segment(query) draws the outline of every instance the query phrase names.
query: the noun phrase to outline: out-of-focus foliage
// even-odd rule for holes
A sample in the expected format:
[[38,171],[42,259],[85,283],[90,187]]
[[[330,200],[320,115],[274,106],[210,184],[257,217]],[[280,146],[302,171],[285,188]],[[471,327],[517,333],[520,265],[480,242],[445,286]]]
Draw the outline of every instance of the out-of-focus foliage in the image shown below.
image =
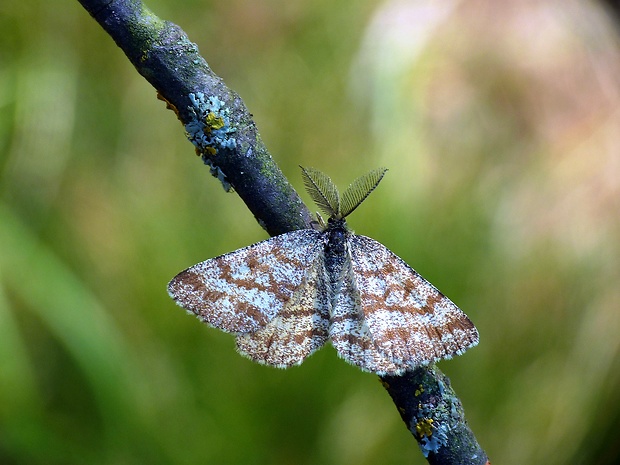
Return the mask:
[[[620,402],[620,57],[617,27],[595,3],[574,1],[317,1],[157,1],[148,6],[186,30],[215,71],[244,98],[268,147],[291,181],[302,190],[297,165],[314,166],[329,174],[342,187],[359,175],[382,164],[391,169],[380,187],[349,220],[357,232],[380,240],[438,286],[468,313],[481,331],[481,345],[455,360],[441,363],[463,401],[473,430],[494,463],[617,463]],[[266,237],[235,194],[226,194],[195,157],[179,123],[96,23],[74,2],[3,2],[0,15],[0,464],[137,464],[228,463],[251,464],[395,464],[426,463],[377,379],[339,361],[331,347],[318,352],[300,367],[285,372],[258,366],[234,354],[233,339],[185,315],[165,294],[165,283],[182,268]]]

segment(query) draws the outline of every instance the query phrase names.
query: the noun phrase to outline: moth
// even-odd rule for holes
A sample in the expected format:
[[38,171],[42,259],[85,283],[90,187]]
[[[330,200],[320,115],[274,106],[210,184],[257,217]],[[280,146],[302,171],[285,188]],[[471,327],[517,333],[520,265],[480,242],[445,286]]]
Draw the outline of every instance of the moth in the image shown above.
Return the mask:
[[479,333],[468,317],[453,303],[400,258],[380,243],[370,238],[355,234],[348,228],[345,220],[368,196],[385,176],[386,169],[377,169],[355,180],[341,195],[330,178],[318,170],[302,167],[303,182],[308,193],[328,218],[327,223],[319,217],[320,230],[308,229],[292,231],[202,262],[183,271],[170,281],[167,291],[177,304],[194,314],[205,323],[236,336],[238,352],[256,362],[282,368],[300,364],[329,340],[344,360],[366,371],[382,375],[397,375],[420,366],[460,354],[478,343]]

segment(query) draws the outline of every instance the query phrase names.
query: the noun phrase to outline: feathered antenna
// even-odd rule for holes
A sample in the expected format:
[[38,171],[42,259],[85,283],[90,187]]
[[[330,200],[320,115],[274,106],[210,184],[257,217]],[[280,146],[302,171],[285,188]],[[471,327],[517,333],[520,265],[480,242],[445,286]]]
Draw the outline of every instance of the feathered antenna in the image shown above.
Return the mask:
[[321,172],[313,168],[305,168],[300,166],[305,187],[307,191],[319,208],[327,215],[331,218],[342,218],[340,211],[340,195],[336,186],[328,176]]
[[348,187],[344,192],[342,196],[341,207],[341,219],[351,214],[368,196],[378,185],[388,170],[385,168],[378,168],[358,178],[352,183]]

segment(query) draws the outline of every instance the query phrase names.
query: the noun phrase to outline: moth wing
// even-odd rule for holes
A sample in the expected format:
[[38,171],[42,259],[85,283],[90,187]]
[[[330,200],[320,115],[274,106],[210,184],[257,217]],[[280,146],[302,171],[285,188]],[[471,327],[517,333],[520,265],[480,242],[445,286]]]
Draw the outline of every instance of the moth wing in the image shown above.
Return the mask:
[[474,325],[460,309],[401,259],[380,243],[365,236],[351,236],[349,244],[351,253],[353,274],[359,293],[360,302],[364,317],[372,338],[379,351],[398,364],[406,364],[413,367],[433,362],[459,354],[478,343],[479,335]]
[[229,333],[244,333],[256,331],[274,319],[302,283],[310,265],[321,251],[320,232],[309,229],[304,229],[283,234],[235,251],[199,263],[183,271],[171,280],[168,286],[168,292],[178,305],[193,313],[204,322]]
[[237,337],[237,349],[243,355],[258,363],[284,368],[302,363],[304,359],[323,346],[328,337],[329,315],[329,286],[324,264],[324,253],[317,253],[314,261],[310,265],[302,282],[275,317],[263,327],[255,332],[242,334]]
[[339,356],[349,363],[355,365],[364,370],[382,375],[387,374],[400,374],[409,368],[407,364],[395,361],[385,354],[381,352],[375,344],[371,331],[365,319],[362,307],[361,294],[355,281],[351,259],[347,256],[344,263],[340,289],[335,298],[330,321],[329,337]]

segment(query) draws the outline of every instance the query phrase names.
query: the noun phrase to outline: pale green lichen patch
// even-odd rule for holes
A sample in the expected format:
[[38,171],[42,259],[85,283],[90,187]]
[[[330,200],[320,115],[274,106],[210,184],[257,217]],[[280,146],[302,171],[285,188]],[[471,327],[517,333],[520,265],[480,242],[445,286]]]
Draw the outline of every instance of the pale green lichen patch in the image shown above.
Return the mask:
[[415,420],[416,422],[413,428],[414,433],[418,441],[419,446],[424,456],[427,458],[430,452],[436,453],[440,448],[447,445],[448,441],[448,434],[450,430],[450,424],[449,419],[444,417],[443,412],[438,412],[438,410],[428,405],[420,404],[419,413]]
[[166,21],[160,18],[150,9],[143,3],[140,4],[141,8],[140,16],[143,23],[148,24],[148,26],[156,31],[158,31],[164,28],[166,24]]
[[203,160],[211,169],[211,174],[219,179],[227,192],[231,190],[231,186],[226,177],[219,167],[215,165],[213,158],[221,152],[236,149],[236,140],[232,135],[236,132],[236,128],[232,127],[230,120],[230,111],[223,101],[216,96],[207,96],[202,92],[188,94],[192,105],[188,108],[192,119],[185,126],[188,139],[195,145],[197,154],[201,156]]
[[143,50],[142,56],[148,55],[148,51],[158,39],[162,31],[165,29],[168,22],[160,18],[141,2],[140,8],[136,15],[132,17],[132,19],[128,25],[132,39],[137,46]]
[[[429,396],[425,402],[420,402],[415,416],[411,422],[411,429],[418,441],[419,446],[424,456],[428,457],[429,453],[434,452],[438,452],[440,448],[448,445],[448,435],[454,427],[458,424],[459,418],[458,412],[459,408],[459,402],[457,398],[449,395],[444,391],[445,387],[440,381],[439,390],[443,391],[441,396]],[[420,396],[424,390],[420,389],[416,392],[416,396]]]

